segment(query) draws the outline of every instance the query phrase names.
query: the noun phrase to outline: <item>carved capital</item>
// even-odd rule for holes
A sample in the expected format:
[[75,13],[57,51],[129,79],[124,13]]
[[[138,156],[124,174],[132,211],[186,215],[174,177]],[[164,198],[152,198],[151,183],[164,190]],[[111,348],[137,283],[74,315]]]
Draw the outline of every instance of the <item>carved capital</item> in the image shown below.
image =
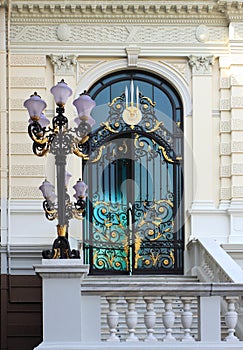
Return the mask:
[[52,55],[49,55],[51,62],[52,63],[54,67],[54,71],[55,75],[73,75],[74,73],[74,69],[76,66],[77,60],[76,56],[72,55],[67,56],[63,55],[56,55],[50,54]]
[[138,63],[138,57],[141,50],[139,49],[141,48],[135,47],[127,47],[126,50],[128,62],[128,67],[136,67]]
[[198,75],[212,74],[212,66],[213,66],[215,61],[215,57],[213,56],[196,56],[193,55],[189,56],[189,64],[192,68],[192,70],[193,74]]

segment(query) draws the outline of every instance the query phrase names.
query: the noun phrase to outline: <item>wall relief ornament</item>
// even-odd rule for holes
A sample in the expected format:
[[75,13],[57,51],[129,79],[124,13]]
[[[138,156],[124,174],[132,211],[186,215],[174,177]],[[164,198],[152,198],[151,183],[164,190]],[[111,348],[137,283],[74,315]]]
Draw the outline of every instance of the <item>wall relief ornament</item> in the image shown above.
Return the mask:
[[209,31],[208,27],[204,25],[201,25],[196,28],[196,34],[195,32],[196,38],[199,42],[207,42],[209,38]]
[[200,74],[198,75],[211,74],[212,72],[212,66],[213,66],[215,61],[215,57],[213,56],[197,56],[191,55],[189,58],[189,64],[192,68],[193,75],[194,74]]
[[52,55],[49,55],[51,62],[54,66],[54,73],[57,75],[73,75],[74,73],[74,69],[76,66],[77,61],[77,57],[74,55],[64,56],[66,55],[55,55],[51,54]]
[[57,36],[60,41],[68,41],[70,38],[71,31],[70,27],[66,24],[60,24],[57,29]]

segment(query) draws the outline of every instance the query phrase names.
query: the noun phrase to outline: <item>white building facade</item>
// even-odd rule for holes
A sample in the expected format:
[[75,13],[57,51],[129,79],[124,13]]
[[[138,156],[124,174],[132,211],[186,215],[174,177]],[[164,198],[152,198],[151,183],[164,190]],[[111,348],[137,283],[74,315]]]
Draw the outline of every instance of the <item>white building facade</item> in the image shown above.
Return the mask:
[[[183,247],[180,276],[194,275],[202,282],[242,282],[237,264],[221,251],[220,245],[230,253],[240,266],[243,240],[243,2],[239,1],[146,1],[61,1],[39,1],[9,0],[0,2],[0,51],[1,73],[0,85],[1,161],[1,248],[2,304],[6,305],[1,312],[1,349],[16,349],[15,341],[23,342],[23,349],[32,348],[41,342],[40,299],[40,279],[35,276],[33,265],[41,264],[41,250],[50,248],[56,236],[55,222],[50,222],[45,218],[42,207],[42,196],[38,188],[46,177],[55,184],[55,168],[52,156],[36,157],[32,151],[32,143],[27,132],[28,114],[22,103],[35,91],[47,102],[46,116],[50,118],[55,114],[55,107],[49,89],[63,78],[73,90],[72,100],[85,90],[92,91],[111,76],[117,77],[121,74],[149,76],[168,85],[180,102],[181,120],[176,122],[182,136],[182,152],[180,210],[173,216],[180,215],[180,221]],[[84,231],[88,235],[87,218],[83,222],[71,220],[69,238],[72,247],[80,250],[82,263],[92,264],[93,260],[83,256]],[[68,159],[68,169],[73,175],[72,187],[82,172],[82,160],[72,155]],[[11,313],[25,320],[20,307],[26,302],[31,321],[31,326],[23,320],[23,328],[10,317]],[[72,121],[75,117],[75,112],[70,99],[66,106],[66,114]],[[100,98],[95,115],[107,111]],[[95,129],[107,120],[108,115],[104,115],[97,122]],[[146,96],[147,90],[143,92],[143,82],[137,82],[140,92]],[[29,326],[31,342],[23,335]],[[155,94],[148,97],[160,107]],[[157,274],[164,275],[164,270],[157,270]],[[194,250],[193,245],[198,245],[198,254]],[[124,93],[122,86],[117,95]],[[28,288],[30,295],[29,299],[25,293]],[[174,183],[173,188],[177,189],[179,183]],[[104,105],[111,102],[104,98]],[[206,259],[214,256],[214,262]],[[157,181],[157,174],[151,181]],[[144,278],[149,284],[149,276]]]

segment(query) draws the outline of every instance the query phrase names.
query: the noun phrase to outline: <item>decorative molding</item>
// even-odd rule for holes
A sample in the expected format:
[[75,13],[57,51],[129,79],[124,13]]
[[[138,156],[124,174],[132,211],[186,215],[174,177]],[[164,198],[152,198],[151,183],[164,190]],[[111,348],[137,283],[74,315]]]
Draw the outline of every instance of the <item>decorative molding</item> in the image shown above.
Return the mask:
[[18,98],[11,98],[10,101],[11,109],[19,110],[23,110],[24,109],[23,102],[24,104],[24,99]]
[[40,191],[39,191],[38,187],[26,186],[13,186],[11,190],[11,194],[13,199],[22,199],[26,198],[30,199],[31,198],[40,199],[41,197]]
[[230,177],[231,175],[231,169],[230,165],[226,165],[228,166],[221,166],[220,169],[220,177]]
[[12,165],[11,170],[11,175],[17,177],[40,177],[44,177],[45,175],[45,166],[43,165],[33,165],[35,164],[29,165],[23,165],[17,164],[19,165]]
[[46,80],[45,82],[45,77],[26,77],[22,76],[24,77],[11,77],[11,87],[28,87],[35,88],[41,87],[45,88]]
[[231,129],[231,125],[230,121],[220,121],[220,133],[230,133]]
[[243,198],[243,187],[241,186],[233,186],[232,189],[232,197],[235,198]]
[[64,54],[62,55],[56,55],[50,54],[52,55],[49,55],[52,65],[53,63],[54,69],[54,73],[57,75],[74,75],[74,68],[76,67],[77,63],[77,57],[74,55],[65,56]]
[[243,164],[240,163],[236,164],[238,163],[233,163],[232,166],[232,175],[243,175]]
[[70,40],[71,30],[69,26],[67,24],[63,23],[59,25],[57,29],[57,38],[61,41],[66,41]]
[[220,193],[220,199],[223,200],[227,200],[231,198],[231,188],[221,188]]
[[227,155],[230,155],[231,153],[231,147],[230,143],[221,143],[220,146],[220,155],[225,155],[223,156]]
[[30,144],[20,143],[15,143],[17,144],[12,144],[11,147],[11,154],[15,155],[30,154],[32,155],[33,154],[32,151]]
[[231,99],[231,107],[234,108],[243,108],[243,96],[233,96]]
[[11,121],[11,131],[15,133],[22,133],[27,131],[27,128],[26,121]]
[[141,50],[140,48],[136,47],[128,47],[125,49],[127,54],[128,67],[136,67],[138,63],[138,57]]
[[[184,116],[191,116],[191,112],[192,104],[188,83],[184,77],[180,74],[171,66],[166,63],[167,62],[160,63],[149,60],[139,59],[137,68],[157,74],[158,76],[165,77],[175,86],[178,92],[182,99],[184,111]],[[91,70],[82,76],[76,89],[75,96],[78,96],[83,90],[87,90],[93,83],[98,80],[102,77],[113,72],[123,69],[127,68],[127,59],[120,59],[118,60],[109,61],[99,64]]]
[[192,67],[192,71],[194,75],[199,75],[212,74],[212,66],[213,66],[215,61],[215,57],[213,56],[197,56],[191,55],[189,58],[189,65]]
[[204,43],[208,41],[209,37],[209,29],[208,27],[204,25],[201,25],[196,28],[196,30],[195,35],[197,40],[200,42]]
[[227,111],[231,109],[230,99],[220,99],[220,110],[223,111]]
[[[106,25],[107,23],[92,24],[88,23],[87,25],[79,24],[70,25],[70,34],[68,34],[68,43],[80,43],[84,44],[97,43],[150,43],[183,43],[198,44],[195,34],[196,27],[183,25],[178,28],[178,24],[174,26],[168,26],[154,25],[152,26],[143,24],[142,26],[134,25],[131,23],[127,22],[125,17],[123,25],[115,24]],[[49,25],[45,24],[37,26],[35,25],[20,25],[16,24],[11,27],[11,42],[32,42],[56,42],[60,41],[60,35],[58,36],[57,26],[51,24]],[[216,43],[226,43],[227,39],[227,33],[224,27],[210,27],[210,41]]]
[[232,119],[231,124],[231,129],[234,131],[243,131],[243,120],[239,119]]
[[[98,66],[106,61],[88,60],[79,60],[78,58],[77,63],[77,80],[79,81],[82,77],[85,74],[91,69],[92,69],[97,66]],[[87,86],[85,89],[87,90]]]
[[10,64],[13,66],[46,66],[46,56],[44,55],[26,55],[18,54],[20,55],[15,54],[11,54],[10,57]]
[[243,142],[239,141],[233,141],[232,144],[232,153],[242,153],[243,151]]
[[230,87],[230,78],[228,77],[221,77],[220,80],[220,88],[223,89],[229,89]]
[[240,74],[240,70],[239,68],[239,73],[237,74],[232,74],[230,78],[230,82],[232,86],[243,86],[243,72],[242,74],[243,68],[242,70],[243,66],[243,61],[242,63],[241,72]]

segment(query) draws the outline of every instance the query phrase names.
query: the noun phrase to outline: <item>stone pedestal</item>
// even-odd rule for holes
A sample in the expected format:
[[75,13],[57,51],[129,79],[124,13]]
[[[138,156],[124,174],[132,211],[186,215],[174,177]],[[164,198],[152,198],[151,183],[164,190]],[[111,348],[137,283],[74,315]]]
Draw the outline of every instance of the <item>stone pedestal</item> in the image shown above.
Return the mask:
[[51,344],[63,349],[64,344],[80,343],[82,339],[81,332],[82,325],[81,294],[81,281],[88,270],[88,265],[82,265],[79,259],[71,259],[47,260],[43,259],[41,265],[34,266],[35,272],[41,276],[43,281],[43,341],[36,349],[49,349]]

